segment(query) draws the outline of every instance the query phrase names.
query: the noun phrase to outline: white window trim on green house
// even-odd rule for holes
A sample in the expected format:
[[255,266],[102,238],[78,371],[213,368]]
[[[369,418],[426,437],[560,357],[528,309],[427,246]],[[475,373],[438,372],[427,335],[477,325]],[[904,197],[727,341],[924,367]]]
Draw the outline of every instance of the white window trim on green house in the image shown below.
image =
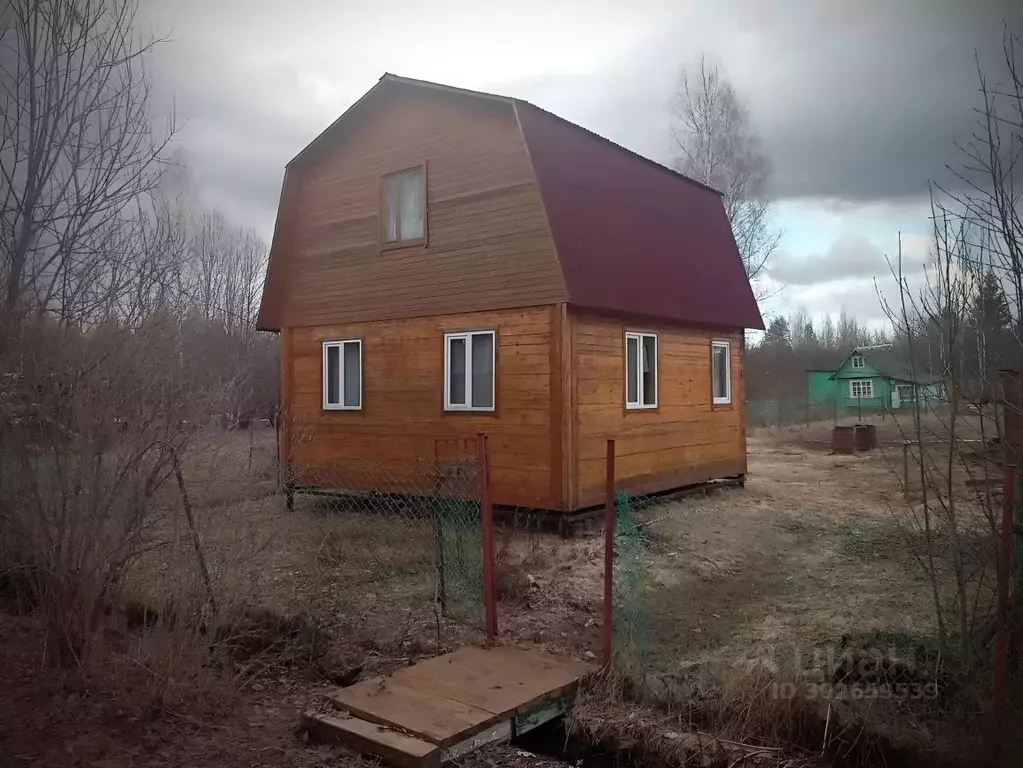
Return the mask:
[[865,368],[865,361],[863,356],[856,355],[851,358],[851,368],[857,369],[858,368]]
[[872,399],[874,396],[872,379],[849,379],[849,398],[855,400],[868,399]]

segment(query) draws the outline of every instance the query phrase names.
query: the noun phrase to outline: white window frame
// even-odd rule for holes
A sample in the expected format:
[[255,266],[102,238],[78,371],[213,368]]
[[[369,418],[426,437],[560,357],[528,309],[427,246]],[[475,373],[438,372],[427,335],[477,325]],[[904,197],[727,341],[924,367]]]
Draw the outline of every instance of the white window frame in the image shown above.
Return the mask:
[[[363,380],[364,372],[362,339],[341,339],[339,340],[326,340],[322,342],[322,360],[321,364],[322,382],[322,410],[362,410],[363,398]],[[344,348],[345,344],[358,344],[359,355],[358,405],[345,405],[345,382],[344,369],[345,363]],[[330,348],[338,348],[338,386],[339,400],[336,404],[328,402],[328,352]]]
[[[658,407],[659,399],[659,375],[660,371],[659,356],[659,341],[657,333],[637,331],[626,331],[625,336],[624,359],[625,377],[625,407],[630,410],[653,409]],[[654,398],[652,403],[643,402],[644,383],[643,356],[645,352],[644,338],[653,338],[655,364],[653,392]],[[637,339],[637,400],[629,402],[629,393],[628,344],[630,339]]]
[[855,369],[865,368],[865,362],[863,356],[859,355],[854,355],[851,359],[851,367]]
[[[496,362],[497,344],[496,329],[444,333],[444,411],[469,411],[492,412],[496,410],[496,385],[497,377]],[[492,350],[491,361],[492,373],[491,386],[491,406],[473,406],[472,375],[472,336],[490,335],[492,339]],[[452,403],[450,387],[451,374],[451,341],[456,339],[464,339],[466,352],[464,389],[465,393],[465,404]]]
[[[873,379],[849,379],[849,398],[853,400],[873,399],[874,395],[873,390]],[[860,394],[858,397],[855,393],[855,384],[859,384]],[[864,389],[866,389],[867,394],[863,394]]]
[[[423,163],[418,165],[387,173],[381,177],[380,202],[380,238],[382,247],[389,248],[420,244],[427,242],[428,232],[427,166]],[[420,174],[422,202],[422,233],[413,237],[405,236],[401,229],[401,211],[396,211],[395,239],[387,239],[387,220],[391,212],[389,208],[387,192],[388,181],[397,179],[402,176],[414,173]]]
[[[711,365],[712,371],[711,381],[712,387],[712,396],[713,404],[718,405],[726,405],[731,404],[732,400],[731,393],[731,365],[730,342],[726,340],[713,340],[712,345]],[[726,361],[725,388],[727,394],[723,397],[715,396],[714,379],[716,368],[714,358],[715,350],[722,347],[725,351]]]

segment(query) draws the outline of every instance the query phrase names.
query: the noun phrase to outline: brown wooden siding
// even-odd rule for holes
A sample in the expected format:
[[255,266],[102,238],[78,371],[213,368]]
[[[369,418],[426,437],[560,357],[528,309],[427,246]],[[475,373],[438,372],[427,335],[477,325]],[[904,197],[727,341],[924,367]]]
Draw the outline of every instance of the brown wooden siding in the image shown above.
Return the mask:
[[[741,333],[726,334],[655,323],[635,323],[570,312],[575,363],[575,394],[577,421],[577,473],[573,501],[579,507],[602,503],[604,495],[606,439],[616,439],[616,473],[619,487],[640,492],[662,490],[746,472],[742,343]],[[626,410],[624,406],[624,335],[626,330],[649,331],[658,333],[658,408],[654,410]],[[731,342],[732,405],[712,406],[711,381],[711,340],[726,339]]]
[[[417,492],[423,490],[409,486],[414,460],[433,458],[436,439],[473,438],[479,431],[489,434],[492,460],[492,489],[495,503],[540,508],[561,508],[560,473],[552,471],[552,374],[551,335],[561,309],[556,306],[515,310],[295,328],[283,333],[283,380],[288,382],[291,444],[289,451],[299,482],[323,485],[333,466],[356,464],[395,485],[381,484],[373,490]],[[445,412],[443,408],[444,332],[489,329],[497,330],[496,412]],[[363,406],[361,411],[323,411],[322,406],[321,341],[360,337],[363,343]]]
[[[301,184],[280,215],[286,221],[296,219],[288,231],[295,234],[273,258],[287,262],[286,298],[279,313],[280,326],[310,326],[555,304],[565,299],[565,289],[537,186],[514,112],[508,104],[474,100],[413,89],[396,98],[381,97],[333,146],[300,171]],[[381,250],[379,240],[380,177],[386,173],[425,163],[427,172],[428,244]]]

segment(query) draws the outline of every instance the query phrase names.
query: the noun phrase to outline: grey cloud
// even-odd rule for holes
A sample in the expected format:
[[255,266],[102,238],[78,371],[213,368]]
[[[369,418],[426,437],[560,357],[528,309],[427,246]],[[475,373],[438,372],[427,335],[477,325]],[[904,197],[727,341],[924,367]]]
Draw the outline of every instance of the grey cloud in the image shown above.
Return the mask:
[[774,282],[791,286],[806,286],[854,278],[870,278],[889,274],[889,269],[885,257],[879,248],[864,237],[848,235],[835,240],[825,253],[800,255],[787,251],[779,251],[769,263],[768,275]]
[[703,50],[721,63],[747,101],[774,167],[773,191],[778,198],[827,198],[852,201],[891,200],[924,194],[931,179],[955,185],[945,166],[956,161],[955,139],[967,137],[977,121],[977,61],[992,76],[1001,72],[1003,21],[1023,31],[1023,4],[1013,0],[984,0],[968,3],[951,0],[861,0],[855,3],[784,0],[768,4],[753,0],[725,0],[712,11],[686,11],[664,22],[662,31],[602,72],[591,75],[585,88],[577,77],[519,83],[527,98],[533,94],[551,111],[587,118],[589,127],[661,162],[670,162],[669,102],[680,67],[695,62]]
[[863,323],[882,323],[888,319],[882,301],[886,300],[891,301],[896,296],[896,285],[892,280],[879,279],[876,284],[873,280],[858,280],[832,284],[825,288],[803,289],[799,288],[786,290],[780,300],[775,302],[776,310],[787,316],[797,307],[804,307],[810,317],[819,318],[829,314],[836,317],[843,310]]
[[[944,164],[954,160],[953,138],[970,130],[977,95],[974,49],[979,47],[982,63],[992,68],[1000,53],[1002,18],[1023,31],[1023,4],[1013,0],[916,0],[888,1],[720,0],[714,3],[671,4],[634,0],[631,12],[651,30],[633,49],[585,70],[500,82],[480,82],[472,61],[465,61],[464,78],[450,83],[524,97],[659,161],[670,162],[669,103],[679,68],[704,50],[718,58],[748,101],[775,168],[775,192],[780,199],[895,200],[925,192],[928,179],[942,178]],[[181,0],[153,5],[154,27],[172,38],[158,53],[154,74],[158,97],[174,97],[183,126],[179,144],[195,167],[192,177],[213,199],[229,200],[265,233],[272,229],[283,165],[392,66],[391,49],[365,33],[382,24],[394,25],[394,41],[428,23],[440,31],[446,13],[461,20],[472,9],[481,34],[488,30],[486,13],[474,3],[415,5],[381,15],[367,6],[332,2],[278,3]],[[327,96],[314,99],[303,78],[318,71],[330,80]],[[579,5],[587,13],[621,12],[621,6]],[[448,58],[458,52],[458,39],[437,39]],[[423,69],[399,73],[429,78],[431,62],[423,60]],[[524,6],[516,13],[533,14],[542,23],[542,8]]]

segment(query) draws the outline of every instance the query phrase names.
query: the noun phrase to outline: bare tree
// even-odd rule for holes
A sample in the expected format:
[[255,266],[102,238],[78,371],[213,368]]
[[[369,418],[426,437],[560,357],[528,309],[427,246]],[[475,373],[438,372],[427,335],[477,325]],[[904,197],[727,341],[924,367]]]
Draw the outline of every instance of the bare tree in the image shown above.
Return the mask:
[[[970,136],[956,144],[960,161],[949,166],[957,181],[955,188],[938,186],[932,191],[933,255],[923,286],[912,286],[903,274],[901,253],[891,268],[900,290],[894,302],[882,302],[915,369],[920,359],[941,375],[948,402],[937,405],[915,398],[906,437],[910,438],[914,471],[906,473],[905,506],[895,511],[909,533],[908,543],[931,585],[940,637],[967,673],[987,669],[988,647],[997,630],[1002,642],[996,644],[994,671],[996,683],[1020,668],[1005,661],[1006,643],[1023,621],[1020,601],[1013,600],[1014,618],[1008,611],[1011,551],[998,552],[998,539],[1022,541],[1019,473],[1014,487],[1003,487],[1000,499],[992,489],[1010,482],[1021,449],[1007,425],[1019,417],[1020,404],[1001,390],[998,367],[1020,368],[1023,301],[1023,228],[1020,217],[1019,181],[1023,151],[1023,67],[1019,38],[1006,28],[1004,42],[1004,68],[997,80],[978,68],[980,101],[977,124]],[[1018,594],[1023,586],[1018,568],[1011,593]],[[1014,519],[1004,525],[999,509],[1002,505]],[[1005,395],[997,410],[991,396]],[[993,579],[992,566],[999,561],[1001,566]],[[1014,492],[1016,504],[1005,504]],[[1022,652],[1016,632],[1016,653]]]
[[163,154],[174,127],[172,123],[162,135],[154,131],[145,61],[158,40],[138,40],[136,26],[137,0],[10,0],[0,28],[0,164],[3,180],[0,240],[0,306],[7,321],[32,309],[56,310],[63,320],[74,321],[103,308],[117,294],[129,287],[135,272],[121,263],[137,253],[146,216],[144,198],[160,181]]
[[727,215],[748,276],[754,283],[761,276],[780,240],[780,233],[770,225],[771,200],[769,194],[770,163],[752,123],[749,110],[718,65],[709,62],[702,55],[698,67],[683,71],[673,105],[672,132],[676,148],[676,155],[673,164],[677,170],[722,192]]
[[[25,572],[48,632],[48,657],[61,664],[81,663],[127,568],[149,547],[161,545],[152,532],[170,509],[161,487],[176,475],[189,525],[194,528],[181,469],[196,438],[218,416],[271,411],[276,398],[276,341],[255,333],[256,300],[267,249],[254,232],[229,225],[220,213],[198,208],[186,193],[175,194],[162,183],[171,124],[163,135],[154,131],[145,61],[156,41],[137,40],[137,0],[16,0],[0,9],[0,153],[3,181],[0,196],[0,570]],[[195,546],[209,588],[205,560]]]

